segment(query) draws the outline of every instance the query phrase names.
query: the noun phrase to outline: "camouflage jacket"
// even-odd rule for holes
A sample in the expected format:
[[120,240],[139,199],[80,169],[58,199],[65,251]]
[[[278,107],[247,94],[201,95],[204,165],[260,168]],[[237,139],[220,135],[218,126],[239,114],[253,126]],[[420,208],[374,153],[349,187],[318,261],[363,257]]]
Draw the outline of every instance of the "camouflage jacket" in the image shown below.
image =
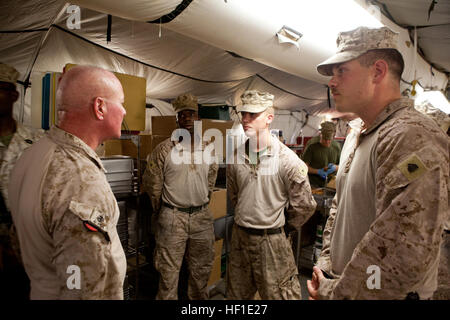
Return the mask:
[[44,134],[44,131],[41,129],[35,129],[18,124],[17,125],[17,129],[10,142],[8,146],[6,146],[0,142],[0,187],[4,201],[8,209],[9,206],[8,203],[8,193],[9,177],[10,173],[16,162],[24,150],[31,146],[35,142],[41,138]]
[[120,212],[116,200],[106,179],[105,170],[100,159],[94,151],[80,139],[56,127],[52,127],[47,137],[42,138],[30,148],[26,150],[12,171],[9,191],[11,212],[18,235],[23,263],[31,282],[31,299],[123,299],[123,285],[126,269],[125,255],[118,236],[116,227]]
[[308,169],[306,165],[296,154],[277,139],[271,136],[271,143],[264,154],[260,155],[260,160],[253,164],[244,148],[248,148],[248,142],[236,149],[235,156],[235,164],[227,164],[227,191],[231,201],[235,208],[235,224],[245,227],[264,229],[281,227],[285,225],[284,210],[287,206],[287,221],[290,228],[299,229],[315,211],[316,203],[312,195],[307,173]]
[[[417,293],[420,298],[430,298],[437,285],[437,270],[439,259],[439,250],[444,221],[449,217],[449,139],[432,120],[422,115],[413,108],[413,101],[403,98],[388,105],[377,117],[374,123],[365,132],[353,131],[347,138],[342,152],[340,169],[337,178],[337,191],[323,235],[323,248],[317,265],[337,279],[325,279],[320,283],[319,294],[322,298],[341,299],[405,299],[409,293]],[[378,270],[380,289],[373,286],[370,270]]]
[[184,150],[180,143],[171,141],[171,137],[162,142],[148,155],[146,169],[143,176],[143,190],[148,193],[155,213],[159,212],[163,201],[177,207],[183,207],[199,206],[207,203],[215,185],[219,166],[215,163],[187,164],[183,163],[177,164],[172,160],[172,149],[176,154],[178,151],[185,156],[192,160],[191,153],[187,151],[183,154]]

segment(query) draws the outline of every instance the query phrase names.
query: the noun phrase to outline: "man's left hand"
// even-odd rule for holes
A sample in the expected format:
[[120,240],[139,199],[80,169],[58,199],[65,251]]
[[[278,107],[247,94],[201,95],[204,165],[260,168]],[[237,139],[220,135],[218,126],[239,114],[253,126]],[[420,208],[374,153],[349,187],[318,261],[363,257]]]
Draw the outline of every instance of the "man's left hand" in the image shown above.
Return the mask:
[[337,166],[331,163],[330,164],[329,162],[328,167],[327,173],[330,174],[336,171],[337,168],[335,167]]
[[319,300],[318,292],[321,280],[325,278],[321,270],[316,266],[314,266],[313,269],[312,280],[307,280],[307,287],[309,294],[310,295],[309,300]]

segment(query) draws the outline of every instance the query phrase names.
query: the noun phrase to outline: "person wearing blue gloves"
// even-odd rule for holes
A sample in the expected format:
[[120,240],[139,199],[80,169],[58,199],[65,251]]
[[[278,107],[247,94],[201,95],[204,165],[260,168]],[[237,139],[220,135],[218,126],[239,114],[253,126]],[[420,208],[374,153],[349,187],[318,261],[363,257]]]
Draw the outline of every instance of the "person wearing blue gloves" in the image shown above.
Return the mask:
[[341,150],[340,146],[337,142],[333,140],[335,133],[335,126],[333,122],[322,122],[321,126],[320,135],[311,139],[307,145],[302,157],[303,161],[308,165],[308,174],[311,186],[316,188],[325,186],[327,182],[327,178],[331,175],[333,175],[337,173]]

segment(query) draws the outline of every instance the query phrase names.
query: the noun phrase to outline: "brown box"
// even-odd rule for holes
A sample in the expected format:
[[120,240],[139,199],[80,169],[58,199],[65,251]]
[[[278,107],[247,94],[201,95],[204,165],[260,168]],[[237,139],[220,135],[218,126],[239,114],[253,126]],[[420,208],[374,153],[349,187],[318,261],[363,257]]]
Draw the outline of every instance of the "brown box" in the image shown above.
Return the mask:
[[221,239],[216,241],[215,240],[214,247],[215,257],[220,257],[222,254],[223,239]]
[[209,204],[209,208],[213,215],[213,219],[217,219],[226,215],[227,209],[226,204],[227,206],[227,192],[225,188],[215,188],[211,196],[210,202]]
[[142,134],[139,136],[140,142],[140,157],[138,157],[142,160],[146,160],[148,155],[149,154],[154,150],[157,145],[170,137],[171,136],[164,136],[149,134]]
[[233,121],[218,120],[206,119],[202,119],[202,135],[204,138],[204,133],[209,129],[217,129],[221,132],[223,141],[223,149],[222,154],[224,160],[226,157],[226,131],[227,129],[231,129],[233,125]]
[[326,187],[333,189],[336,189],[336,176],[333,176],[329,182],[328,183]]
[[106,140],[104,143],[104,156],[120,155],[129,156],[135,158],[137,158],[137,146],[130,140],[111,139],[113,140]]
[[176,116],[152,116],[151,119],[151,131],[152,135],[169,136],[171,136],[173,131],[177,129]]
[[212,269],[211,272],[208,282],[208,286],[209,286],[215,283],[219,280],[221,279],[221,263],[222,251],[223,239],[215,242],[214,246],[215,252],[215,256]]

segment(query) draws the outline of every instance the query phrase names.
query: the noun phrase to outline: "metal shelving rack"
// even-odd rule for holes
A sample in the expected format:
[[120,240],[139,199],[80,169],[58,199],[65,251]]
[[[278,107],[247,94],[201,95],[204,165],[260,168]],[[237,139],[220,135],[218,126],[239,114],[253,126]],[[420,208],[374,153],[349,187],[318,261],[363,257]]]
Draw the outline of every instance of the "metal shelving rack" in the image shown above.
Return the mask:
[[[147,226],[141,223],[142,217],[140,210],[140,198],[141,162],[139,158],[140,150],[139,137],[136,135],[126,134],[122,134],[120,140],[130,140],[137,146],[137,158],[133,158],[128,156],[117,156],[103,157],[102,161],[109,173],[106,174],[109,183],[121,210],[121,214],[117,225],[119,236],[126,255],[127,263],[127,273],[124,285],[124,298],[128,300],[133,298],[137,300],[139,292],[139,276],[140,270],[146,263],[140,261],[140,254],[145,247],[145,241],[140,240],[146,238],[141,236],[141,232],[144,232],[141,226]],[[134,281],[129,280],[133,273]],[[131,263],[130,259],[134,259],[134,263]]]

